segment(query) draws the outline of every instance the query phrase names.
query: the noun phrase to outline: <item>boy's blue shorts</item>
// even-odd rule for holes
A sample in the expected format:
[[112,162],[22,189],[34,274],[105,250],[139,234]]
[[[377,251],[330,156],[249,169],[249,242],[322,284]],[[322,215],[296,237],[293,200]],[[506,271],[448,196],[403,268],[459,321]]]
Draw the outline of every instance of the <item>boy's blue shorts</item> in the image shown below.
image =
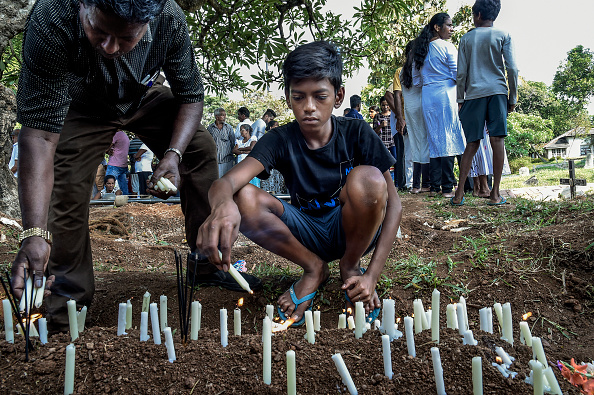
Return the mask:
[[484,136],[485,123],[490,137],[507,137],[507,96],[500,94],[464,101],[459,113],[459,117],[468,143],[481,140]]
[[[346,249],[346,239],[342,224],[342,206],[338,206],[320,217],[315,217],[304,213],[294,206],[280,199],[279,200],[283,205],[284,211],[280,218],[288,227],[291,232],[299,242],[326,262],[330,262],[342,258]],[[369,246],[363,255],[369,253],[375,246],[380,235],[382,226],[381,224]]]

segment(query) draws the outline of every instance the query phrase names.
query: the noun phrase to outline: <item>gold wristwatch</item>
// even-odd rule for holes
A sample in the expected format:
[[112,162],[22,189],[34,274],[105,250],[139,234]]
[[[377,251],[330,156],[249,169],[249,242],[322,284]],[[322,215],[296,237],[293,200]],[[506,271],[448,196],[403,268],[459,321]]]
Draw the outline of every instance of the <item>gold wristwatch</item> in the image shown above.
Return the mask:
[[18,238],[19,244],[19,248],[22,244],[23,240],[30,237],[34,236],[38,236],[43,238],[47,243],[52,244],[52,234],[48,231],[41,228],[35,227],[36,228],[31,228],[27,229],[20,233],[19,237]]

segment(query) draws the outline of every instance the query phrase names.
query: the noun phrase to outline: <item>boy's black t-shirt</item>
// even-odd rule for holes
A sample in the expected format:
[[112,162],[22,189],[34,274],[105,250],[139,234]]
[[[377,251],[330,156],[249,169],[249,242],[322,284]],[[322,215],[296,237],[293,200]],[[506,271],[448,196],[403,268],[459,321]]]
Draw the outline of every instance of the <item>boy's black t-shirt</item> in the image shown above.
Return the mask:
[[268,178],[273,168],[279,170],[291,195],[291,203],[305,213],[315,216],[322,215],[339,204],[339,195],[349,172],[358,165],[368,165],[375,166],[383,173],[396,162],[379,138],[364,120],[332,116],[333,134],[328,144],[318,149],[313,150],[308,147],[296,121],[271,130],[262,137],[254,147],[249,155],[262,163],[265,169],[258,177],[264,179]]

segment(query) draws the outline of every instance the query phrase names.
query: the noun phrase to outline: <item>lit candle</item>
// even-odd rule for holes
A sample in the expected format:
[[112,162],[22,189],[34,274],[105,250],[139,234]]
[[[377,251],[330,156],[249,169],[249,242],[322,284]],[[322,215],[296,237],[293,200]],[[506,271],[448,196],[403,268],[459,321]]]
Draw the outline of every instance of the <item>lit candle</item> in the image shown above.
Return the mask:
[[274,306],[272,305],[266,305],[266,314],[272,322],[274,319]]
[[306,334],[307,341],[311,344],[315,344],[315,333],[313,324],[313,320],[312,311],[310,310],[306,310],[305,312]]
[[39,324],[39,334],[40,342],[43,344],[47,344],[48,340],[48,335],[47,322],[46,318],[41,318],[38,320]]
[[117,336],[125,335],[126,317],[127,307],[126,303],[120,303],[119,306],[118,323],[117,332]]
[[512,363],[512,361],[510,357],[505,351],[502,347],[495,347],[495,350],[497,354],[501,359],[504,365],[505,364],[508,368]]
[[234,311],[234,335],[237,336],[241,336],[241,311],[239,308],[235,308]]
[[504,325],[502,329],[503,331],[503,336],[507,342],[513,346],[514,339],[513,338],[513,332],[512,317],[511,306],[509,302],[502,305],[503,319]]
[[148,333],[148,314],[150,313],[142,311],[144,312],[141,312],[140,335],[140,341],[148,341],[149,338]]
[[132,326],[132,305],[130,300],[127,300],[126,305],[126,324],[125,329],[127,330],[131,328]]
[[463,343],[465,345],[471,345],[475,346],[479,343],[474,339],[473,334],[473,333],[471,330],[467,330],[464,334]]
[[351,395],[357,395],[358,393],[350,374],[348,370],[340,353],[332,355],[332,360],[333,360],[340,375],[343,383],[346,385],[348,390]]
[[272,326],[271,321],[267,315],[264,319],[262,328],[263,334],[263,382],[268,385],[272,384],[271,383],[271,363],[272,359],[271,354],[271,334]]
[[548,366],[547,360],[543,348],[541,339],[538,337],[532,337],[532,343],[533,353],[534,359],[538,360],[543,366]]
[[468,318],[467,307],[465,299],[462,295],[459,300],[459,305],[460,303],[463,307],[464,328],[465,331],[469,329],[469,323]]
[[499,303],[495,303],[493,307],[495,311],[499,325],[501,329],[501,333],[503,333],[503,320],[502,305]]
[[460,303],[458,303],[456,307],[457,311],[456,318],[457,316],[459,334],[462,335],[466,332],[464,318],[464,305]]
[[338,325],[338,329],[345,329],[346,327],[346,314],[343,313],[339,315]]
[[446,395],[443,374],[443,369],[441,364],[440,353],[438,347],[431,347],[431,353],[434,371],[435,382],[436,382],[437,395]]
[[439,329],[440,296],[440,292],[436,289],[433,290],[432,297],[431,334],[432,341],[433,341],[439,344],[439,333],[440,327]]
[[[34,321],[30,321],[28,326],[29,328],[29,337],[39,337],[39,334],[34,324]],[[24,335],[20,326],[17,326],[17,333],[20,335]],[[23,323],[26,329],[27,326],[26,323],[27,320],[23,318]]]
[[71,341],[75,341],[79,337],[78,330],[77,314],[76,307],[76,300],[69,300],[67,303],[67,308],[69,320],[69,326],[71,337]]
[[160,304],[159,308],[160,318],[160,330],[162,331],[168,326],[167,323],[167,296],[161,294],[160,299]]
[[87,313],[87,306],[83,306],[81,310],[77,313],[77,322],[79,334],[83,332],[85,328],[86,317]]
[[384,333],[390,336],[390,340],[394,340],[396,338],[395,321],[395,300],[391,299],[384,299],[383,302],[384,311],[383,322],[383,327]]
[[544,371],[544,373],[545,377],[548,382],[550,389],[550,393],[554,394],[555,395],[562,395],[562,392],[559,385],[556,377],[551,367],[549,365]]
[[142,311],[143,312],[147,312],[148,314],[150,307],[150,303],[151,295],[147,290],[143,296]]
[[540,361],[531,360],[529,363],[532,370],[533,383],[534,393],[536,395],[540,395],[544,394],[544,384],[543,365]]
[[404,321],[406,336],[407,347],[408,351],[408,355],[413,356],[411,357],[416,357],[416,353],[415,346],[413,330],[413,318],[409,317],[404,317]]
[[64,395],[68,395],[74,393],[74,387],[75,365],[75,347],[72,343],[66,347],[65,377],[64,388]]
[[532,336],[528,323],[525,321],[521,321],[519,325],[520,327],[520,331],[523,339],[526,345],[531,347],[532,345]]
[[383,363],[384,361],[384,375],[390,379],[392,379],[393,374],[392,367],[391,353],[390,342],[390,335],[382,335]]
[[413,301],[414,323],[415,334],[422,332],[423,328],[422,323],[422,319],[425,315],[424,311],[422,307],[422,303],[420,299],[417,299]]
[[166,327],[163,332],[165,337],[167,353],[168,353],[168,359],[170,363],[172,363],[176,360],[176,356],[175,351],[172,335],[171,329],[170,327]]
[[9,299],[4,299],[2,304],[3,304],[4,325],[5,329],[5,338],[8,343],[14,343],[14,331],[12,311],[10,301]]
[[295,351],[290,350],[286,352],[287,374],[287,395],[296,395],[296,362]]
[[154,342],[154,344],[159,345],[161,344],[161,340],[160,329],[159,323],[158,308],[156,303],[150,303],[150,315],[152,331]]
[[314,330],[316,331],[320,331],[321,329],[321,312],[318,310],[317,310],[313,312],[313,318]]
[[458,329],[458,324],[457,320],[456,307],[452,304],[448,304],[446,308],[447,328],[450,329]]
[[356,340],[361,338],[365,328],[364,329],[365,323],[365,311],[363,302],[356,302],[355,305],[355,336]]
[[228,344],[228,339],[227,318],[227,311],[225,308],[221,309],[220,310],[220,323],[221,341],[221,345],[225,348]]
[[472,357],[472,369],[473,391],[473,395],[482,395],[483,393],[482,367],[482,357]]
[[347,318],[348,328],[349,329],[355,329],[355,320],[353,316],[352,315]]

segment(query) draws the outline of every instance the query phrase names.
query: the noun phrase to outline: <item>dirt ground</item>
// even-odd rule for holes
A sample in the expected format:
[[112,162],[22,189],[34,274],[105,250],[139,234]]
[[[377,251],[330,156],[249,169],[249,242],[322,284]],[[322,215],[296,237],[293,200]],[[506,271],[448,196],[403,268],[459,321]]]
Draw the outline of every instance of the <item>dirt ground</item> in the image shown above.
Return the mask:
[[[203,305],[202,326],[198,341],[182,344],[180,337],[175,269],[173,250],[186,253],[183,219],[179,205],[151,205],[129,204],[123,207],[92,207],[90,221],[97,293],[88,314],[87,327],[76,342],[75,393],[221,394],[286,393],[286,350],[295,349],[297,362],[297,393],[317,394],[347,393],[330,356],[341,353],[360,394],[415,394],[436,392],[430,350],[432,346],[430,330],[415,336],[417,358],[408,358],[405,337],[392,341],[393,380],[384,377],[380,333],[371,329],[358,341],[351,331],[335,329],[345,303],[338,276],[338,263],[331,264],[331,279],[316,296],[315,307],[321,311],[321,328],[313,345],[304,340],[305,326],[273,335],[272,384],[263,385],[261,329],[266,304],[272,304],[300,275],[297,267],[240,236],[233,249],[232,260],[245,259],[251,272],[261,275],[265,288],[253,295],[203,287],[194,294]],[[436,285],[442,296],[440,348],[447,394],[472,394],[471,358],[482,356],[485,394],[532,394],[532,387],[524,382],[533,351],[519,341],[519,324],[524,313],[533,313],[528,320],[534,336],[542,337],[545,353],[565,394],[579,394],[579,390],[563,379],[556,365],[557,361],[590,361],[594,360],[593,284],[594,248],[587,248],[594,241],[593,212],[582,208],[592,206],[593,197],[582,198],[571,204],[558,203],[557,209],[512,198],[508,205],[492,208],[479,199],[467,198],[466,206],[451,208],[445,200],[401,194],[403,204],[402,237],[396,240],[377,290],[381,298],[394,298],[398,317],[413,315],[413,299],[421,298],[426,308],[431,305],[431,293]],[[65,348],[71,342],[67,334],[53,335],[45,346],[35,340],[29,363],[25,361],[23,336],[16,336],[15,345],[4,342],[3,320],[0,329],[0,393],[63,393]],[[138,341],[142,295],[149,290],[154,302],[163,294],[168,297],[168,321],[174,333],[177,361],[169,364],[165,346]],[[479,330],[479,308],[510,302],[514,321],[514,347],[495,336]],[[458,301],[460,295],[467,299],[469,322],[479,346],[465,346],[456,330],[446,329],[445,304]],[[0,263],[3,272],[15,256],[17,231],[10,225],[0,224]],[[133,300],[133,327],[126,336],[116,336],[118,303]],[[519,374],[513,379],[503,377],[493,366],[496,346],[501,346],[516,360],[510,368]],[[224,307],[229,310],[229,345],[225,349],[220,345],[219,310]],[[233,310],[240,297],[246,298],[242,311],[242,336],[232,336]]]

